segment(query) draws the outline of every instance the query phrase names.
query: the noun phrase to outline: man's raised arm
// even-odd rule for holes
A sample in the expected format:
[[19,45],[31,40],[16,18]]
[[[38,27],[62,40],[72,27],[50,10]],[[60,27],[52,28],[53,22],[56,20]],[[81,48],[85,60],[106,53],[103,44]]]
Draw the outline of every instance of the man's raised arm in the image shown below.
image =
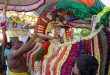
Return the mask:
[[26,43],[21,46],[18,50],[15,50],[11,52],[12,54],[11,53],[12,57],[16,57],[21,55],[33,49],[35,45],[35,43],[39,41],[39,38],[34,36],[31,36],[30,40]]

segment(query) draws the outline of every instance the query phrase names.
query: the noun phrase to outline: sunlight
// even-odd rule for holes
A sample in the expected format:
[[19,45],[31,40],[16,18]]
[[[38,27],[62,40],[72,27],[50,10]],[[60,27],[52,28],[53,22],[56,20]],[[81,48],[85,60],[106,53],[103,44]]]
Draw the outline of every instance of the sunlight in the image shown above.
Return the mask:
[[110,7],[110,0],[101,0],[106,6]]

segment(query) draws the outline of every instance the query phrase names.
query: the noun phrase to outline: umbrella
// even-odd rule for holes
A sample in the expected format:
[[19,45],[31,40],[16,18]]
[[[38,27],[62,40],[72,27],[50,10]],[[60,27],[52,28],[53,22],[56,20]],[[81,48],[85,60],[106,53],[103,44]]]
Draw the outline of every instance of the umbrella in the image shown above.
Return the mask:
[[[21,11],[19,12],[26,11],[24,12],[36,10],[42,6],[45,5],[46,0],[27,0],[29,1],[25,0],[8,0],[8,4],[7,9],[8,10]],[[4,9],[4,4],[6,0],[0,0],[0,9]]]

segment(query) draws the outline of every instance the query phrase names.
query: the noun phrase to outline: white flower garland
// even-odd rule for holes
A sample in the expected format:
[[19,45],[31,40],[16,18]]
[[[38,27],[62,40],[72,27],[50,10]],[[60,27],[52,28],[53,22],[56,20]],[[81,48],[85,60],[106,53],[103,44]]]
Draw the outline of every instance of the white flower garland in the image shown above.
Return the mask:
[[95,16],[95,20],[93,21],[93,25],[92,30],[90,35],[86,37],[82,37],[80,40],[76,41],[75,40],[68,42],[65,43],[58,46],[63,46],[71,44],[74,44],[81,41],[82,40],[87,40],[91,39],[95,36],[103,29],[103,25],[102,25],[96,30],[95,28],[98,22],[99,24],[100,20],[100,16],[99,15]]

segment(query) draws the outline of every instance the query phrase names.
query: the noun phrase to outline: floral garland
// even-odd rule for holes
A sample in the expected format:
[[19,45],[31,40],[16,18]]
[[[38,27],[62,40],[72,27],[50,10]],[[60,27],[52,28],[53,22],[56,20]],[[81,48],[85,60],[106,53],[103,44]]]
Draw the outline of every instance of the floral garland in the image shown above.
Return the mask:
[[30,66],[30,56],[33,51],[32,49],[31,51],[29,51],[26,55],[26,63],[29,70],[31,73]]
[[85,40],[81,40],[79,44],[79,49],[77,57],[81,56],[80,55],[85,53],[84,50]]
[[94,51],[93,39],[91,39],[91,44],[90,42],[91,48],[91,54],[93,57]]
[[87,40],[85,40],[85,49],[84,47],[85,54],[87,54],[91,55],[92,54],[91,49],[91,39]]
[[[42,75],[43,60],[44,60],[44,56],[47,55],[48,52],[48,49],[50,45],[50,41],[48,40],[48,41],[43,41],[43,44],[40,50],[43,50],[43,54],[41,53],[41,55],[38,55],[39,54],[39,52],[37,53],[38,56],[36,56],[36,59],[38,62],[39,58],[38,57],[40,56],[40,75]],[[41,56],[41,55],[43,55]]]
[[99,75],[100,65],[100,51],[98,41],[98,36],[95,36],[94,39],[94,55],[98,61],[99,65],[98,73]]
[[42,62],[42,74],[45,75],[46,70],[46,66],[48,58],[52,55],[52,52],[53,54],[51,47],[52,49],[52,44],[51,44],[48,49],[48,51],[47,55],[44,56],[44,60]]
[[100,65],[102,61],[102,55],[103,57],[102,52],[103,54],[102,44],[101,35],[101,31],[98,35],[98,42],[100,53]]
[[[76,47],[78,47],[78,45],[77,46],[75,45],[76,47],[73,48],[76,49],[75,51],[72,50],[70,51],[71,53],[69,54],[70,56],[68,57],[68,60],[65,61],[65,63],[63,64],[63,66],[61,67],[62,64],[62,61],[61,58],[63,58],[64,59],[65,56],[62,55],[65,55],[67,48],[65,49],[65,47],[68,47],[66,45],[68,45],[68,44],[73,44],[73,43],[76,43],[77,44],[76,42],[73,41],[72,42],[67,42],[68,43],[62,44],[60,46],[65,46],[59,50],[59,52],[56,55],[54,54],[54,55],[52,55],[52,57],[50,57],[50,56],[48,57],[47,55],[46,56],[44,56],[45,59],[49,59],[44,61],[44,64],[46,63],[49,64],[49,66],[48,65],[46,66],[44,65],[44,66],[41,66],[42,65],[42,63],[40,64],[41,68],[40,68],[41,70],[40,71],[41,73],[40,73],[42,75],[43,74],[43,72],[45,72],[45,71],[43,71],[43,68],[45,68],[46,67],[46,75],[50,75],[51,73],[52,75],[57,75],[58,74],[59,75],[59,72],[57,72],[59,70],[59,68],[61,68],[61,75],[64,75],[65,74],[69,75],[71,72],[70,72],[71,71],[71,68],[70,65],[72,66],[72,64],[74,63],[75,57],[77,57],[77,54],[78,52],[77,52],[78,51]],[[91,50],[91,52],[86,50],[87,51],[86,53],[88,53],[88,54],[92,54],[92,49],[91,46],[93,46],[91,43],[91,40],[88,40],[94,37],[94,54],[95,54],[95,56],[97,57],[100,63],[100,53],[99,54],[98,37],[96,36],[101,30],[104,27],[102,26],[97,31],[93,30],[93,32],[91,33],[91,35],[85,38],[81,38],[81,40],[86,40],[86,45],[88,45],[89,44],[89,46],[87,46],[85,48],[90,49]],[[72,55],[74,54],[74,59],[72,58]],[[68,66],[69,67],[68,70],[64,70],[68,68],[66,66]],[[73,54],[71,54],[72,52],[71,51],[75,52]],[[48,55],[51,55],[50,52],[48,53]],[[62,67],[64,68],[62,72]],[[66,36],[64,32],[64,36]],[[70,58],[71,58],[71,62],[70,62]],[[98,18],[98,21],[100,18]],[[67,39],[64,37],[64,39]],[[67,65],[68,63],[69,65]],[[64,65],[66,65],[65,67]],[[73,59],[73,62],[72,59]],[[47,61],[50,60],[50,61]],[[48,67],[48,70],[47,67]],[[49,50],[49,51],[51,51]],[[48,73],[47,72],[48,71]],[[95,24],[96,25],[96,24]],[[95,27],[95,26],[94,26]],[[95,36],[95,37],[94,36]],[[79,40],[80,41],[80,40]],[[104,45],[103,45],[104,46]],[[77,50],[77,51],[76,50]],[[50,57],[50,58],[49,58]],[[53,58],[52,58],[53,57]],[[51,58],[51,59],[50,58]],[[43,61],[42,61],[43,62]],[[60,65],[59,65],[60,64]],[[51,66],[50,66],[51,65]]]
[[54,54],[49,58],[46,65],[47,65],[46,68],[46,75],[50,75],[50,65],[51,67],[50,63],[58,54],[61,48],[62,47],[58,47],[58,48]]
[[94,53],[94,39],[91,39],[91,43],[92,51],[92,56],[96,55]]
[[40,67],[41,69],[40,65],[40,61],[35,61],[34,64],[35,71],[34,75],[40,75]]
[[100,62],[98,70],[98,74],[99,72],[101,75],[101,71],[100,73],[101,69],[101,64],[103,61],[102,57],[103,59],[103,48],[102,43],[103,43],[101,39],[101,31],[98,35],[98,42],[99,48],[100,52],[99,50],[100,56]]
[[29,62],[30,60],[30,70],[32,75],[35,73],[35,66],[34,68],[35,64],[34,61],[35,63],[35,57],[37,52],[41,47],[41,45],[39,46],[38,47],[35,51],[31,53],[30,58]]
[[58,64],[56,75],[60,75],[60,71],[63,64],[67,59],[67,58],[69,55],[72,45],[69,45],[67,51],[66,50],[65,54],[61,60]]
[[109,69],[110,57],[110,31],[106,31],[107,41],[107,45],[108,47],[107,52],[107,56],[105,69],[105,75],[108,75],[106,74],[110,75],[108,74]]
[[37,43],[34,49],[28,52],[27,55],[27,65],[30,73],[34,72],[33,67],[34,66],[32,66],[35,60],[33,59],[33,55],[35,58],[35,55],[33,54],[38,53],[36,52],[40,49],[40,45],[39,47],[40,43]]
[[58,65],[61,60],[66,53],[68,46],[65,46],[59,57],[57,59],[53,66],[53,75],[57,75],[57,71]]
[[72,67],[75,62],[76,57],[78,52],[79,47],[79,43],[75,43],[77,44],[73,44],[71,50],[67,59],[64,63],[63,66],[62,66],[60,71],[61,71],[60,75],[66,75],[64,74],[69,75],[70,75],[72,70]]
[[94,39],[94,55],[97,59],[99,63],[100,66],[100,55],[99,50],[100,52],[99,47],[98,40],[98,36],[95,36]]
[[[59,60],[58,59],[60,58],[62,52],[63,53],[64,50],[66,50],[67,46],[61,47],[61,49],[60,49],[59,53],[56,56],[50,63],[51,66],[50,66],[50,73],[51,73],[51,75],[55,75],[55,72],[54,71],[55,71],[55,64],[56,64],[56,62],[59,62]],[[57,61],[58,60],[58,61]]]
[[46,68],[48,65],[47,66],[48,63],[47,62],[51,56],[55,53],[58,47],[59,42],[58,44],[57,40],[52,40],[50,45],[48,49],[48,54],[44,56],[43,67],[42,66],[43,72],[42,70],[43,75],[46,75]]
[[105,34],[104,31],[101,31],[101,41],[103,42],[102,45],[103,52],[102,53],[102,60],[100,68],[100,74],[104,75],[105,69],[106,60],[107,56],[107,39]]

